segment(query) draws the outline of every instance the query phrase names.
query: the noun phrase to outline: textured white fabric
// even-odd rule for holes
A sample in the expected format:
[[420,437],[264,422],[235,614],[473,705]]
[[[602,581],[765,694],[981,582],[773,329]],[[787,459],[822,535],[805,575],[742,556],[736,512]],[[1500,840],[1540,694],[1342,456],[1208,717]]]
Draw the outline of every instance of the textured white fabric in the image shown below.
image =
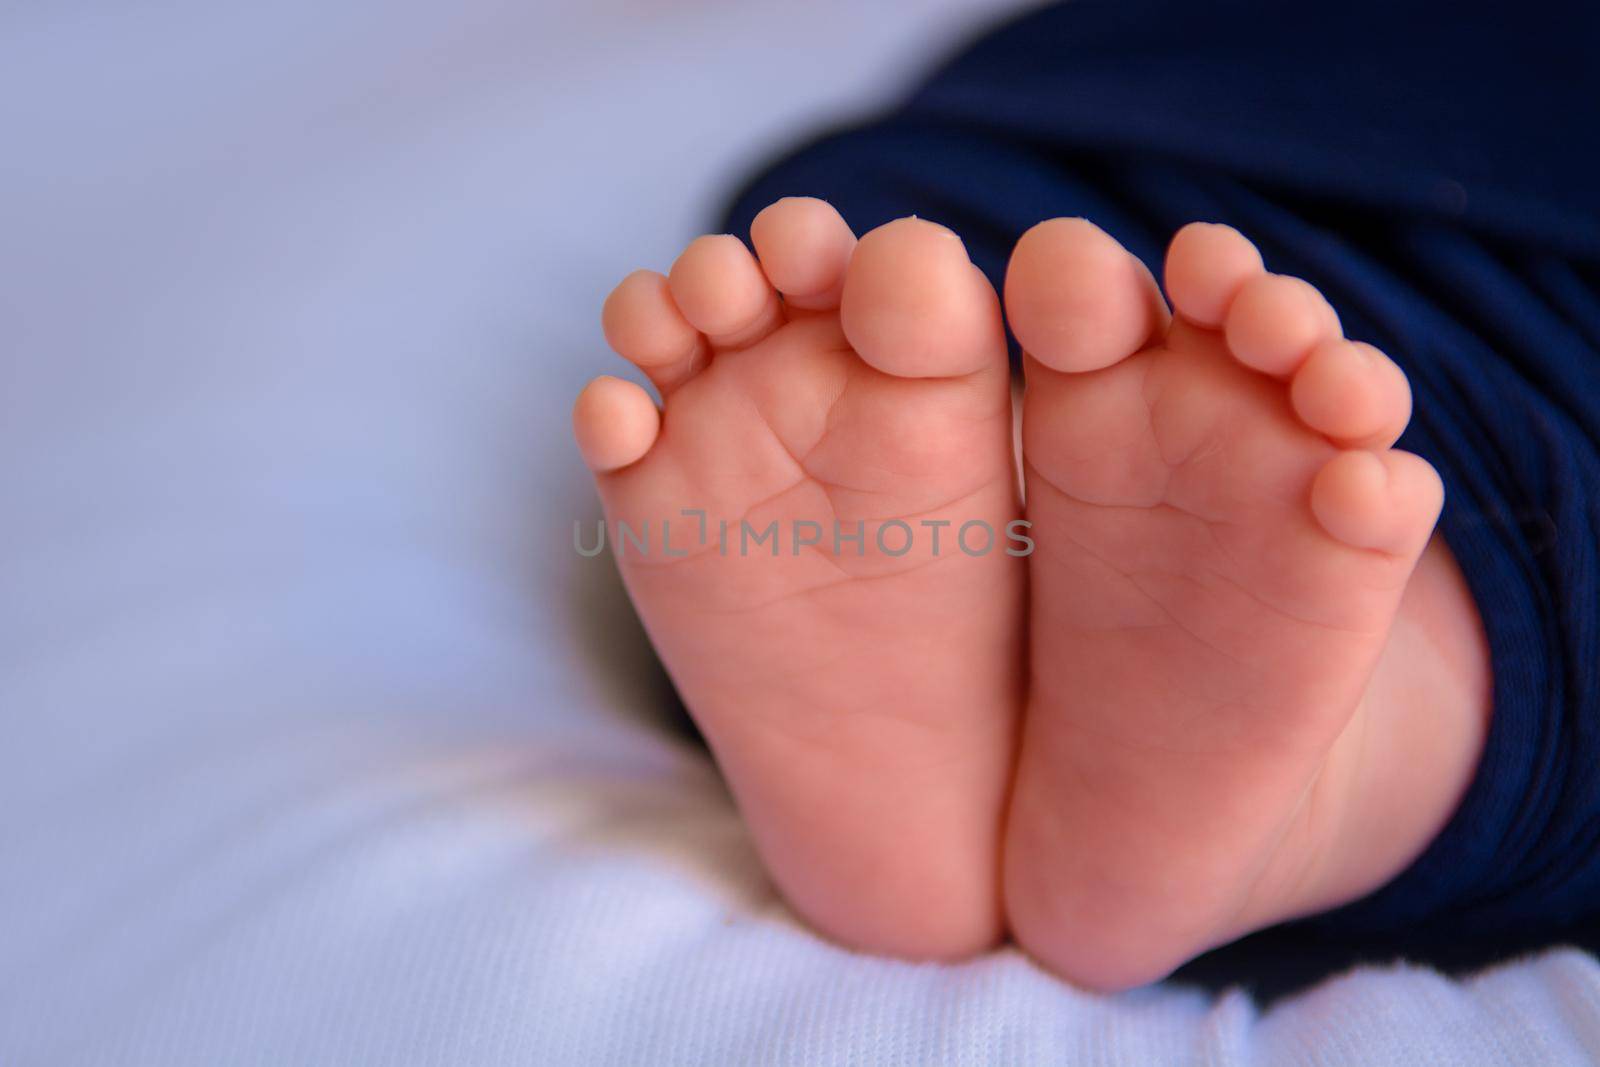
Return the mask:
[[1008,951],[963,967],[921,967],[849,955],[806,934],[777,903],[709,762],[659,717],[664,688],[606,562],[576,559],[569,530],[596,508],[566,433],[570,397],[607,359],[594,320],[605,287],[639,262],[665,266],[735,172],[810,120],[890,93],[918,60],[986,13],[971,1],[657,4],[624,0],[544,7],[496,0],[118,4],[66,1],[0,10],[0,1064],[969,1064],[1581,1063],[1600,1055],[1600,972],[1587,956],[1557,952],[1459,984],[1410,968],[1347,975],[1262,1014],[1245,998],[1158,987],[1108,999],[1075,992]]

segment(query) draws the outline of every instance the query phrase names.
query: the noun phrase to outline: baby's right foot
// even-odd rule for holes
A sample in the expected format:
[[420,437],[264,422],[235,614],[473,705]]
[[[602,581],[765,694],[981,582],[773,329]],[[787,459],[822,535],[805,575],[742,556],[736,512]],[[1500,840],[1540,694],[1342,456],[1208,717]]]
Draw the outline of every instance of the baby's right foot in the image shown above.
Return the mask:
[[1027,507],[1038,549],[1030,560],[1033,678],[1007,843],[1005,891],[1013,930],[1026,948],[1072,979],[1108,988],[1155,980],[1197,952],[1267,924],[1353,900],[1395,875],[1439,828],[1471,773],[1481,732],[1486,669],[1474,610],[1445,547],[1429,538],[1443,499],[1439,478],[1423,459],[1391,448],[1410,416],[1409,388],[1398,368],[1376,349],[1344,340],[1334,310],[1304,281],[1267,274],[1254,247],[1227,227],[1189,226],[1175,238],[1166,266],[1175,322],[1147,270],[1112,239],[1083,220],[1058,219],[1039,225],[1020,240],[1006,279],[1007,314],[1027,356],[1023,430]]
[[[666,666],[716,754],[769,868],[791,903],[825,933],[857,947],[910,957],[951,957],[977,952],[1000,938],[999,839],[1021,690],[1023,561],[1006,553],[1005,528],[1019,515],[1004,334],[996,295],[949,230],[914,218],[892,222],[856,241],[838,214],[818,200],[784,200],[765,210],[752,227],[759,263],[735,237],[702,237],[681,256],[668,278],[642,271],[626,279],[606,302],[605,332],[617,351],[646,370],[666,398],[662,415],[640,387],[612,378],[595,379],[576,402],[575,430],[610,517],[659,536],[668,521],[679,558],[615,545],[630,594]],[[779,543],[748,548],[743,522],[759,534],[775,521]]]

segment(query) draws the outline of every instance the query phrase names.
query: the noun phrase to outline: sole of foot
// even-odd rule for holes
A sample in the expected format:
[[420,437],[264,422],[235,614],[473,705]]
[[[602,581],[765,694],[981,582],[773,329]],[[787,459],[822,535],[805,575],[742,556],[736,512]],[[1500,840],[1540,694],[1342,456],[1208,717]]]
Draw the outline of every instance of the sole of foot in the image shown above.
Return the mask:
[[597,377],[576,400],[573,428],[612,525],[653,532],[652,546],[612,537],[619,568],[646,629],[724,771],[769,870],[792,905],[824,933],[853,947],[915,958],[955,958],[992,946],[1003,933],[998,872],[1003,812],[1021,703],[1025,561],[1007,552],[1006,525],[1019,517],[1005,342],[998,298],[953,233],[925,220],[899,219],[856,239],[834,209],[815,199],[783,199],[763,211],[752,227],[753,254],[735,236],[706,236],[691,243],[666,275],[642,270],[626,277],[606,301],[602,322],[611,347],[649,376],[663,403],[630,381]]
[[1453,743],[1440,782],[1389,830],[1375,829],[1369,858],[1350,859],[1357,785],[1377,775],[1367,764],[1379,669],[1420,559],[1461,597],[1459,575],[1428,546],[1443,500],[1441,481],[1426,461],[1391,447],[1410,419],[1409,385],[1397,365],[1371,346],[1345,339],[1333,307],[1306,281],[1268,273],[1255,246],[1231,228],[1194,223],[1175,237],[1166,260],[1167,303],[1150,272],[1114,240],[1083,219],[1054,219],[1026,233],[1011,258],[1004,295],[1009,322],[1026,353],[1022,435],[1028,514],[1038,546],[1030,561],[1032,677],[1005,857],[1006,912],[1021,944],[1054,970],[1089,987],[1121,988],[1158,979],[1195,954],[1259,927],[1355,898],[1397,872],[1443,822],[1475,755],[1471,737]]

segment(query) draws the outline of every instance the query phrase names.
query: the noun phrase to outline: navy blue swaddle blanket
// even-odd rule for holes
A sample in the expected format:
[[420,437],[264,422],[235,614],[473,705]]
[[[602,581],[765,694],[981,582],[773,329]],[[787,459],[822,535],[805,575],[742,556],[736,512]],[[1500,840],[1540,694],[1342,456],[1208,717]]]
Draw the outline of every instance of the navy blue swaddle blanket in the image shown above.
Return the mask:
[[737,193],[722,229],[744,235],[759,208],[786,194],[829,199],[858,232],[911,213],[950,225],[998,287],[1013,242],[1031,225],[1050,216],[1083,215],[1104,227],[1157,272],[1169,236],[1192,219],[1231,223],[1258,243],[1271,269],[1303,276],[1330,297],[1351,337],[1371,342],[1399,361],[1414,385],[1415,419],[1399,444],[1434,463],[1448,490],[1440,529],[1461,565],[1487,626],[1494,678],[1493,723],[1478,775],[1448,828],[1406,872],[1371,896],[1334,912],[1255,935],[1186,969],[1198,981],[1242,981],[1270,996],[1355,960],[1406,957],[1448,968],[1479,965],[1524,949],[1565,942],[1600,947],[1600,230],[1600,6],[1575,4],[1476,11],[1472,5],[1079,2],[1030,13],[987,36],[939,69],[892,113],[814,141],[766,169]]

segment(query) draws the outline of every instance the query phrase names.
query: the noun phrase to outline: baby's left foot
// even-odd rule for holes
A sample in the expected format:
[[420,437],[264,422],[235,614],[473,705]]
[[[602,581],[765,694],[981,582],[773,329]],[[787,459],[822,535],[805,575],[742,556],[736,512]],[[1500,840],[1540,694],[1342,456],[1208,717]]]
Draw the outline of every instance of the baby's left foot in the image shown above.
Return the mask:
[[1410,417],[1410,394],[1402,372],[1375,348],[1343,339],[1335,311],[1307,282],[1266,273],[1251,243],[1227,227],[1191,225],[1175,238],[1166,265],[1175,321],[1148,271],[1110,237],[1081,219],[1040,224],[1019,242],[1006,281],[1007,314],[1027,356],[1023,433],[1028,512],[1037,546],[1031,562],[1032,688],[1008,835],[1005,887],[1011,926],[1024,946],[1071,979],[1114,988],[1157,979],[1195,953],[1264,925],[1348,901],[1393,876],[1439,827],[1471,766],[1475,709],[1450,703],[1483,666],[1470,667],[1475,613],[1443,544],[1429,539],[1443,499],[1439,477],[1422,458],[1390,448]]
[[819,200],[785,199],[764,210],[753,226],[754,256],[731,235],[691,243],[668,277],[637,271],[608,300],[603,319],[613,346],[649,374],[665,398],[661,413],[637,385],[605,377],[592,382],[575,405],[574,428],[613,525],[660,536],[655,552],[617,546],[620,569],[652,640],[722,766],[775,880],[798,911],[826,933],[855,947],[918,958],[967,956],[1000,939],[999,843],[1021,691],[1023,564],[1004,538],[1018,507],[1005,341],[997,296],[953,233],[926,220],[898,219],[856,240],[838,213]]

